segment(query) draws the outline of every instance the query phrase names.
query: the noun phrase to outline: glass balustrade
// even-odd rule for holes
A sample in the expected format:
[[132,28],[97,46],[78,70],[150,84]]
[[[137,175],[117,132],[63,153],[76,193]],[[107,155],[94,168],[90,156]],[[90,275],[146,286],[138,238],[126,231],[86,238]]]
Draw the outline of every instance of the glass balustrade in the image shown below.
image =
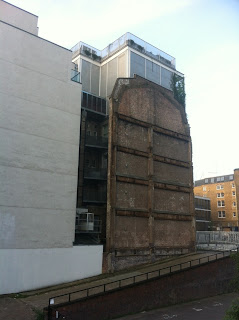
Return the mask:
[[128,32],[119,38],[110,44],[105,48],[103,50],[99,50],[83,42],[79,42],[71,49],[73,52],[73,56],[80,54],[84,55],[97,62],[101,62],[109,57],[124,47],[128,46],[140,52],[145,55],[150,57],[174,69],[175,69],[175,58],[145,41]]

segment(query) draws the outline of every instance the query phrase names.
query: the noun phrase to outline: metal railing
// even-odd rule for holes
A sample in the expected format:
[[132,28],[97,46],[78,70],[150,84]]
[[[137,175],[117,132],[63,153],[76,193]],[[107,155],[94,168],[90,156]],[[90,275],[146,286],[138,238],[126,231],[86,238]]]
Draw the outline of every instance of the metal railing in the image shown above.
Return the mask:
[[99,180],[97,179],[106,180],[107,178],[107,168],[85,168],[84,171],[84,178],[87,179],[95,179]]
[[232,244],[236,244],[239,245],[239,232],[219,231],[197,231],[196,235],[198,244],[218,243]]
[[76,70],[72,69],[71,72],[71,80],[75,82],[80,83],[80,72],[79,72]]
[[86,219],[78,219],[77,224],[75,226],[75,230],[79,233],[101,233],[101,229],[102,221],[100,220],[95,220],[95,218],[93,222],[88,222],[88,220]]
[[108,148],[108,138],[103,137],[99,136],[92,136],[86,135],[85,140],[85,145],[88,146],[97,147]]
[[103,98],[92,94],[84,91],[82,93],[81,106],[82,108],[93,111],[99,113],[100,113],[106,116],[107,112],[107,103],[106,99]]
[[94,190],[84,189],[83,194],[83,201],[86,202],[95,202],[106,203],[107,201],[107,193],[106,189],[100,190]]
[[73,51],[73,58],[78,54],[82,54],[95,61],[100,62],[109,57],[119,50],[127,45],[148,56],[165,64],[174,69],[175,69],[175,58],[154,46],[150,44],[136,36],[128,32],[119,38],[102,50],[93,47],[83,42],[78,43],[70,49]]
[[230,256],[231,254],[239,251],[238,248],[235,250],[230,250],[222,252],[210,254],[205,257],[201,257],[170,266],[169,266],[137,275],[132,276],[95,286],[82,289],[68,293],[60,295],[55,296],[50,298],[48,307],[51,307],[51,305],[55,305],[55,299],[61,300],[57,303],[68,303],[73,301],[87,298],[94,295],[101,294],[122,288],[123,288],[146,281],[157,278],[177,272],[185,270],[201,265],[205,264]]

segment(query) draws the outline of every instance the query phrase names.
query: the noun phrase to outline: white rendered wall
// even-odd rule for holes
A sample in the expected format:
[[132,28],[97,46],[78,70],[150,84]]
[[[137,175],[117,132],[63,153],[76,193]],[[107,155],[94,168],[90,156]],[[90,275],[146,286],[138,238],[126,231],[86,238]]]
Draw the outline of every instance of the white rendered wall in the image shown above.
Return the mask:
[[37,16],[30,13],[17,7],[6,2],[2,0],[0,0],[0,20],[15,26],[28,32],[32,33],[36,35],[38,34],[38,29],[37,25],[38,21],[38,17]]
[[[72,52],[29,33],[34,31],[29,27],[35,25],[36,17],[28,20],[28,16],[18,8],[9,6],[15,14],[7,16],[7,23],[0,21],[0,203],[0,294],[29,290],[76,280],[100,274],[102,269],[102,246],[73,246],[75,226],[76,203],[81,105],[81,84],[71,81]],[[1,10],[5,4],[0,0],[0,18],[4,18]],[[18,28],[28,29],[28,33]],[[27,27],[23,26],[25,17]]]
[[72,52],[0,21],[0,167],[0,249],[11,249],[56,248],[71,247],[74,240],[78,163],[81,102],[81,85],[70,80]]
[[102,265],[102,256],[103,246],[76,246],[72,248],[38,249],[28,249],[8,250],[0,249],[0,294],[16,293],[72,281],[88,277],[94,276],[101,273]]

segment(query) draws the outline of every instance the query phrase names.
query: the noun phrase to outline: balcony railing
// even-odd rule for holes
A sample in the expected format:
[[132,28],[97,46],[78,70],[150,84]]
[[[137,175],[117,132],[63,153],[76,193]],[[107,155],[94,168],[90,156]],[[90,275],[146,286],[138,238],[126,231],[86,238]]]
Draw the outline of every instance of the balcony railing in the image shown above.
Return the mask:
[[211,221],[211,212],[205,211],[200,211],[196,209],[195,210],[196,220],[200,220]]
[[85,141],[85,145],[87,146],[94,147],[103,148],[107,149],[108,147],[108,138],[96,136],[88,136],[87,134]]
[[100,191],[84,190],[83,195],[83,200],[84,202],[99,203],[106,203],[107,199],[107,193],[105,192]]
[[96,61],[100,62],[112,55],[119,50],[127,45],[144,54],[174,69],[175,69],[175,58],[171,56],[163,51],[157,48],[152,45],[128,32],[122,36],[109,45],[103,50],[99,50],[85,43],[81,42],[77,43],[72,49],[74,56],[77,54],[82,54]]
[[82,92],[82,108],[85,108],[94,111],[98,113],[102,113],[102,114],[106,115],[107,111],[106,104],[107,106],[106,99],[90,94],[86,92]]
[[76,232],[81,233],[101,233],[101,220],[95,220],[92,222],[88,222],[87,219],[79,219],[77,225],[76,223],[75,228]]
[[72,81],[80,83],[80,72],[77,71],[73,69],[71,71],[71,79]]
[[85,168],[84,171],[84,178],[87,179],[105,180],[107,179],[107,169],[105,168],[98,169],[94,168]]

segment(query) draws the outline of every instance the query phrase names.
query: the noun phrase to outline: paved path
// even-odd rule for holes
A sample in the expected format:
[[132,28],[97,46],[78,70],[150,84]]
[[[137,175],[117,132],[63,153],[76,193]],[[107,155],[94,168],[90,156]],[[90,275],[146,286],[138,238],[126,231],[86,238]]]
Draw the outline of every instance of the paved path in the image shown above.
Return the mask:
[[178,320],[223,320],[227,309],[228,309],[234,299],[239,298],[239,295],[235,293],[230,293],[207,298],[188,303],[177,305],[171,306],[166,308],[162,308],[149,311],[144,311],[138,314],[128,316],[117,319],[119,320],[171,320],[169,319]]
[[[170,266],[173,272],[180,268],[174,265],[178,264],[182,264],[182,268],[189,267],[191,260],[196,260],[190,264],[195,265],[199,264],[198,260],[200,257],[201,263],[206,262],[209,256],[213,257],[213,252],[200,252],[202,253],[197,253],[185,255],[175,258],[169,259],[165,261],[159,261],[155,263],[139,267],[126,271],[122,271],[111,275],[107,274],[102,275],[91,278],[85,279],[70,283],[23,293],[18,295],[4,296],[0,296],[0,320],[10,320],[14,319],[23,320],[34,320],[34,313],[31,309],[36,309],[41,310],[48,305],[49,298],[67,293],[97,286],[100,286],[98,290],[103,290],[104,284],[108,290],[112,289],[120,284],[117,281],[121,280],[121,285],[123,286],[129,284],[133,279],[123,280],[123,279],[136,276],[136,281],[140,281],[144,280],[144,275],[147,271],[152,273],[148,277],[154,277],[158,275],[157,270],[161,269],[160,274],[165,274],[170,272]],[[67,301],[67,296],[60,299],[55,299],[55,303],[58,303]],[[76,294],[73,298],[80,298]],[[115,284],[108,284],[114,281],[115,281]],[[96,293],[93,289],[92,294]]]
[[32,309],[32,306],[27,304],[20,299],[16,299],[2,296],[1,298],[0,296],[0,319],[3,320],[35,320],[35,313]]

